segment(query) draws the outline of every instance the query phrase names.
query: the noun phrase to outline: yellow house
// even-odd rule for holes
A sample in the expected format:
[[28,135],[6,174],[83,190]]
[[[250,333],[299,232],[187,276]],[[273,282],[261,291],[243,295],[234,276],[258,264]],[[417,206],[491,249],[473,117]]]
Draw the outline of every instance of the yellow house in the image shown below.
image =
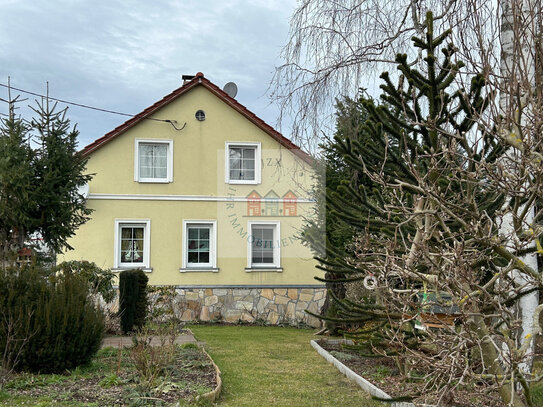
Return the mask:
[[[217,318],[229,321],[264,319],[271,323],[302,322],[317,325],[318,321],[305,313],[306,308],[317,313],[324,302],[324,286],[313,279],[317,272],[311,252],[298,239],[304,217],[311,216],[314,203],[309,196],[313,173],[311,157],[248,110],[231,96],[198,73],[179,88],[112,131],[84,148],[83,152],[88,158],[87,171],[95,175],[89,185],[87,205],[94,210],[91,218],[68,243],[75,249],[65,253],[59,260],[89,260],[104,268],[120,271],[127,268],[143,268],[148,274],[150,284],[175,286],[179,303],[185,306],[181,313],[184,320]],[[282,210],[286,202],[290,208],[288,214]],[[262,211],[253,209],[255,204],[262,206]]]

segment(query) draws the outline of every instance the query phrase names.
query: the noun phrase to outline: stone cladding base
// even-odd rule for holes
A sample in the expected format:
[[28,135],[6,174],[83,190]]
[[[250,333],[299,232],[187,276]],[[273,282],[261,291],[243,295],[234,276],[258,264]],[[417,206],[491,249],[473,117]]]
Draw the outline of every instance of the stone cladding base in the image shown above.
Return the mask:
[[176,301],[179,308],[181,321],[223,321],[233,323],[241,321],[250,322],[261,322],[273,325],[284,324],[298,325],[305,324],[314,327],[321,327],[321,321],[305,312],[305,310],[318,314],[324,303],[326,290],[322,288],[260,288],[247,287],[243,288],[176,288]]

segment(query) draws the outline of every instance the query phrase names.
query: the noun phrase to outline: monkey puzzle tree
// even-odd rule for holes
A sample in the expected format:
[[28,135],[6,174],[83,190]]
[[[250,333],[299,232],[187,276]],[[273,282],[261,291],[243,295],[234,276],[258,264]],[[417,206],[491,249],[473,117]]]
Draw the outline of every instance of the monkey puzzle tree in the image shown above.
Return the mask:
[[[364,176],[342,186],[342,193],[328,197],[336,215],[357,230],[354,246],[354,259],[323,262],[325,270],[347,281],[370,278],[378,300],[372,303],[358,303],[348,300],[338,300],[340,321],[361,323],[372,321],[352,335],[360,344],[363,352],[393,357],[406,375],[422,380],[421,394],[431,389],[439,391],[441,398],[452,397],[459,383],[476,382],[495,387],[504,401],[514,406],[531,405],[529,382],[536,379],[527,372],[531,355],[528,350],[539,327],[537,320],[542,307],[538,307],[529,335],[520,337],[521,321],[514,309],[520,298],[543,288],[543,280],[538,271],[521,260],[521,256],[538,251],[543,239],[543,210],[530,215],[529,210],[543,191],[542,141],[539,127],[522,127],[528,120],[519,120],[515,128],[508,127],[510,123],[491,120],[486,110],[495,96],[485,90],[485,77],[473,74],[468,90],[456,84],[462,62],[455,60],[455,48],[452,44],[444,45],[451,32],[434,35],[432,14],[428,12],[425,37],[413,37],[413,43],[424,55],[422,70],[410,64],[406,54],[399,54],[396,59],[400,75],[398,85],[393,84],[388,73],[382,73],[383,104],[377,105],[370,98],[362,102],[369,116],[357,137],[336,137],[337,149],[346,163]],[[453,314],[454,321],[433,316],[441,329],[418,329],[423,314],[431,314],[438,306],[441,314]],[[523,398],[514,389],[524,389]],[[518,115],[531,113],[520,109]]]

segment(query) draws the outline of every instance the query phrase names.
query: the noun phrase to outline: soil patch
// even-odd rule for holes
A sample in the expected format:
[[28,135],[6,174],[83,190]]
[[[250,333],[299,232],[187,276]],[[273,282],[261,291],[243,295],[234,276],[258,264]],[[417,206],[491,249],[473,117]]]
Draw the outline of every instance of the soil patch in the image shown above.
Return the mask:
[[182,399],[189,401],[204,393],[212,390],[217,386],[215,369],[211,360],[199,349],[194,346],[177,346],[174,359],[150,390],[143,391],[135,367],[128,354],[129,349],[102,349],[90,365],[76,370],[65,375],[40,375],[20,374],[7,384],[5,390],[14,396],[22,396],[31,398],[48,397],[54,402],[65,402],[94,403],[101,406],[112,405],[119,406],[136,405],[166,405],[176,403]]
[[[399,371],[394,362],[390,358],[374,357],[370,358],[361,356],[358,352],[344,348],[341,344],[334,344],[330,343],[325,339],[321,339],[316,342],[333,356],[356,373],[361,376],[393,397],[417,394],[421,392],[422,384],[419,382],[410,382],[400,375]],[[485,392],[484,388],[478,388],[474,387],[470,389],[459,389],[446,396],[446,400],[442,399],[441,405],[456,407],[471,407],[475,406],[496,407],[506,407],[506,404],[500,399],[499,395]],[[438,399],[436,395],[430,393],[426,393],[414,398],[412,402],[416,404],[437,404]]]

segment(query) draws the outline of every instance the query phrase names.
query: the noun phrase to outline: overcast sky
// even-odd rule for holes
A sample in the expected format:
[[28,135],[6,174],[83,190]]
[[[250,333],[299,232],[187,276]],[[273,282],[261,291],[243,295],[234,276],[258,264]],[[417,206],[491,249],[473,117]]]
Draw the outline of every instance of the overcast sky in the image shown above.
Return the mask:
[[[9,75],[13,87],[44,94],[49,81],[49,96],[79,103],[132,114],[136,114],[181,85],[181,75],[200,72],[221,88],[231,80],[238,85],[237,100],[270,124],[274,126],[278,110],[270,105],[266,93],[275,66],[281,63],[279,54],[287,39],[289,18],[295,6],[295,0],[262,0],[252,1],[230,0],[77,1],[59,0],[38,1],[34,0],[0,0],[0,83],[6,84]],[[125,121],[128,118],[71,106],[68,112],[69,118],[78,125],[80,131],[79,148],[83,147]],[[25,107],[37,97],[20,94],[30,99],[21,104],[20,115],[28,116]],[[0,101],[0,113],[7,113],[7,104]],[[0,98],[7,99],[6,88],[0,88]]]

